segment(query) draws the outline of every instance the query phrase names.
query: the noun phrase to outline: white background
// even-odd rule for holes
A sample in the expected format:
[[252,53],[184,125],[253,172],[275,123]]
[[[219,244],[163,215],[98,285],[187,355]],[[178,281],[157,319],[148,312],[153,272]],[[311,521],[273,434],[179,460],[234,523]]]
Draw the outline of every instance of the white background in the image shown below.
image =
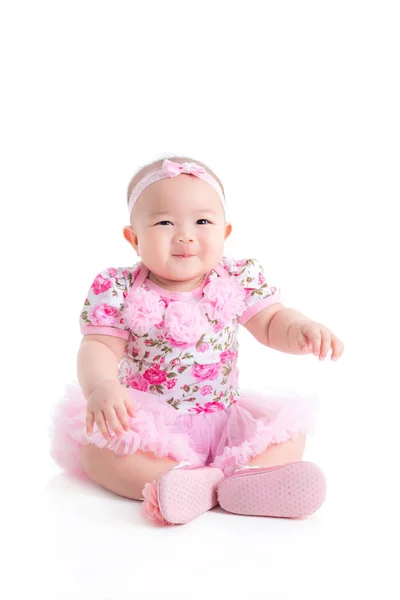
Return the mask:
[[[2,59],[1,132],[3,388],[2,535],[11,585],[6,597],[101,600],[192,598],[317,599],[371,597],[398,598],[399,474],[399,267],[399,26],[398,3],[385,1],[219,2],[14,2],[0,12],[0,39]],[[127,218],[125,191],[132,174],[141,166],[164,155],[184,154],[206,163],[223,179],[234,230],[225,252],[238,258],[255,256],[263,263],[269,283],[282,288],[284,303],[329,326],[345,342],[345,354],[338,363],[282,354],[260,346],[244,329],[241,334],[241,387],[255,389],[270,386],[320,396],[319,424],[304,457],[321,465],[328,479],[328,498],[320,511],[305,521],[254,519],[213,511],[184,527],[154,529],[140,518],[140,505],[64,477],[48,455],[50,415],[66,384],[75,378],[76,353],[80,340],[78,317],[93,277],[105,267],[130,265],[137,258],[121,234]]]

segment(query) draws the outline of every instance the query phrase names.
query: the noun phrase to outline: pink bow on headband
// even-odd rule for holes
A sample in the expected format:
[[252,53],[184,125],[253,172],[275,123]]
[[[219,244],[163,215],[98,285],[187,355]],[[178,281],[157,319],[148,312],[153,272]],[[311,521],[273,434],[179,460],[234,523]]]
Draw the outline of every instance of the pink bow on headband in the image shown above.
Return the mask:
[[204,168],[194,163],[185,163],[181,164],[170,161],[166,159],[163,163],[163,169],[171,178],[176,176],[182,173],[189,174],[198,175],[206,173]]

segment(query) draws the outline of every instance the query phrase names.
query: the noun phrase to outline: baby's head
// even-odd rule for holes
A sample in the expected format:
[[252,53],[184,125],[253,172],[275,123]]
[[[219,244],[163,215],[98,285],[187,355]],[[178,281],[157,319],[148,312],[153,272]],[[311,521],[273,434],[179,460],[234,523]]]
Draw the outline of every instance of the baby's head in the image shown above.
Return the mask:
[[195,175],[183,173],[173,177],[162,178],[147,186],[136,199],[132,192],[145,177],[163,168],[164,159],[159,160],[144,167],[132,178],[128,188],[128,205],[134,203],[130,216],[130,226],[124,227],[124,236],[133,247],[143,263],[154,275],[169,281],[193,281],[205,274],[219,263],[223,255],[225,239],[231,234],[232,225],[226,221],[223,186],[214,173],[205,165],[193,159],[182,157],[173,157],[168,160],[178,164],[193,163],[204,168],[206,174],[214,179],[207,181]]

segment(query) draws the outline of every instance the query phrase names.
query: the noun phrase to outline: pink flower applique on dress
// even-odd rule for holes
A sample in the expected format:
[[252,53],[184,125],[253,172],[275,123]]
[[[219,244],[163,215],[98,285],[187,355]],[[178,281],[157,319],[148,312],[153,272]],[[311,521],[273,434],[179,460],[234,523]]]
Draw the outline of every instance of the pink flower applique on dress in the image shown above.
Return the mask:
[[169,304],[166,311],[165,318],[165,325],[169,332],[171,338],[176,342],[188,343],[192,345],[197,342],[206,328],[208,323],[204,315],[196,303],[188,302],[178,301]]
[[242,287],[236,282],[230,279],[220,278],[211,281],[203,290],[203,297],[199,303],[204,311],[212,321],[217,320],[226,325],[244,312],[246,308],[245,299],[246,295]]
[[165,305],[158,294],[152,290],[147,291],[143,288],[140,288],[133,293],[129,295],[125,304],[124,312],[125,322],[128,327],[137,334],[142,335],[148,332],[151,327],[161,322]]
[[146,483],[142,492],[144,499],[142,506],[142,515],[146,518],[150,520],[158,522],[164,525],[172,525],[163,516],[160,509],[158,498],[158,481],[154,481],[151,483]]

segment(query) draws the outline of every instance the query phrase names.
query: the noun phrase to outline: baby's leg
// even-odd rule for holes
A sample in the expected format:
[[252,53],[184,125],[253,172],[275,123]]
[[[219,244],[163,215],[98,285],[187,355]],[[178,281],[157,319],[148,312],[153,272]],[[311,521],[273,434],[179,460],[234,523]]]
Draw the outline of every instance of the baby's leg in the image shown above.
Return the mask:
[[282,443],[269,446],[265,452],[254,457],[249,461],[248,465],[253,466],[268,467],[281,465],[301,460],[303,456],[305,447],[306,439],[306,435],[301,435],[295,441],[291,440]]
[[132,499],[143,500],[142,491],[146,483],[158,479],[162,475],[176,466],[177,462],[168,457],[158,458],[152,453],[138,451],[134,454],[124,455],[119,455],[108,449],[101,449],[92,444],[88,444],[81,447],[81,459],[83,468],[90,479],[105,488],[121,496]]
[[239,470],[231,476],[226,478],[219,487],[218,496],[221,507],[230,512],[241,514],[276,517],[303,517],[314,513],[324,501],[326,493],[326,482],[322,471],[314,464],[302,461],[305,445],[305,436],[301,436],[295,440],[269,446],[265,452],[254,457],[248,463],[248,467],[262,467],[258,469]]
[[148,518],[172,524],[185,523],[217,505],[217,489],[224,476],[220,469],[206,467],[182,469],[173,469],[179,463],[169,458],[158,458],[152,453],[138,452],[128,455],[118,455],[107,449],[100,449],[92,444],[82,446],[81,451],[82,466],[89,478],[103,487],[123,497],[138,500],[143,500],[142,490],[146,491],[146,499],[143,505],[144,515]]

